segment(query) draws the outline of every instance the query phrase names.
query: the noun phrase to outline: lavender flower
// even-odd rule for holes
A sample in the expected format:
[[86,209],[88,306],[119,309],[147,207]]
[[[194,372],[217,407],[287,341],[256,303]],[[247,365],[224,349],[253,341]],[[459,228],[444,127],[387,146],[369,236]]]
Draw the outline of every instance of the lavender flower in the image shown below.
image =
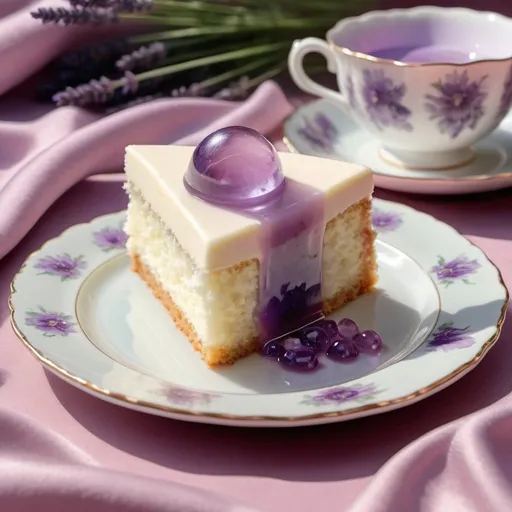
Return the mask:
[[512,65],[511,65],[508,72],[500,102],[500,108],[499,112],[500,116],[506,115],[510,109],[512,105]]
[[372,215],[372,224],[375,230],[381,232],[387,232],[394,231],[400,227],[403,222],[402,215],[398,213],[394,212],[388,212],[375,208]]
[[167,52],[165,44],[161,42],[155,42],[148,46],[143,46],[132,52],[123,56],[116,62],[116,66],[119,70],[124,71],[131,70],[135,68],[142,69],[150,68],[165,59]]
[[471,282],[467,280],[467,276],[475,273],[481,266],[477,259],[471,260],[465,256],[460,256],[447,262],[443,257],[438,256],[438,265],[432,267],[430,272],[434,274],[441,284],[448,286],[452,284],[457,280],[461,280],[467,284],[471,284]]
[[341,386],[321,391],[314,395],[306,395],[302,402],[311,405],[340,404],[356,400],[372,398],[378,392],[376,387],[374,384],[360,385],[346,386]]
[[321,130],[323,134],[328,140],[333,141],[338,133],[336,128],[329,118],[322,113],[317,113],[314,118],[314,121]]
[[78,256],[77,258],[72,258],[68,253],[59,255],[53,256],[46,256],[38,260],[38,261],[34,268],[44,271],[41,273],[50,275],[59,276],[64,280],[76,278],[80,276],[82,271],[87,265],[82,256]]
[[69,2],[73,7],[96,8],[112,8],[118,11],[133,12],[149,11],[153,5],[153,0],[69,0]]
[[108,78],[103,76],[98,80],[94,79],[85,84],[74,87],[69,86],[63,91],[58,92],[53,96],[53,100],[58,106],[75,105],[81,106],[95,104],[104,104],[111,100],[114,94],[115,90],[121,88],[122,94],[135,94],[138,88],[138,82],[136,76],[127,70],[123,78],[113,81]]
[[465,128],[474,129],[484,114],[484,102],[488,95],[483,89],[483,83],[486,79],[487,75],[475,81],[470,81],[467,70],[461,72],[455,71],[446,75],[444,81],[440,80],[430,85],[440,94],[436,95],[429,94],[425,96],[426,100],[425,107],[430,114],[430,120],[437,120],[440,133],[448,133],[452,139],[458,136]]
[[25,325],[32,326],[41,331],[43,331],[45,336],[53,336],[57,335],[62,336],[67,336],[71,333],[76,332],[74,328],[74,323],[71,322],[72,316],[59,313],[49,312],[41,308],[39,312],[28,311],[25,320]]
[[395,85],[393,81],[385,75],[384,71],[380,69],[378,70],[364,70],[363,74],[364,80],[364,85],[362,95],[368,116],[378,129],[382,130],[386,127],[392,127],[409,132],[413,130],[412,126],[408,121],[411,114],[410,110],[402,104],[403,97],[405,96],[406,90],[405,84]]
[[167,399],[171,403],[182,405],[190,405],[199,403],[208,404],[211,400],[211,399],[219,395],[194,390],[172,385],[168,385],[163,389],[162,393]]
[[467,332],[469,326],[461,329],[454,327],[451,321],[440,326],[434,334],[431,337],[428,342],[427,348],[431,350],[436,350],[441,349],[445,351],[464,348],[471,346],[475,343],[474,338]]
[[106,227],[97,232],[94,232],[93,235],[94,243],[104,251],[108,251],[112,249],[124,248],[128,237],[125,232],[121,229]]
[[337,130],[333,123],[322,113],[319,113],[314,116],[313,121],[303,116],[303,126],[297,132],[313,146],[323,151],[330,153],[334,152],[334,143],[338,134]]
[[98,24],[118,22],[118,11],[111,9],[103,9],[99,8],[95,9],[88,8],[76,9],[68,9],[60,7],[56,8],[40,8],[30,13],[33,18],[41,20],[44,24],[49,23],[60,23],[63,25],[90,24],[98,25]]

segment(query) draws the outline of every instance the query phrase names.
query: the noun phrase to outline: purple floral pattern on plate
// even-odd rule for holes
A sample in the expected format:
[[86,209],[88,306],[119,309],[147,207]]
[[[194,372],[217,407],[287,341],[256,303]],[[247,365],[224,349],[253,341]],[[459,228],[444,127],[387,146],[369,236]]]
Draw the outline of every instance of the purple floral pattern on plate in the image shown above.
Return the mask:
[[334,143],[339,132],[328,117],[321,113],[314,114],[313,121],[303,116],[303,127],[298,130],[298,133],[314,147],[318,149],[332,153]]
[[440,350],[447,351],[465,348],[472,346],[475,342],[474,338],[468,332],[469,326],[462,328],[453,327],[453,322],[447,322],[438,327],[438,329],[430,336],[427,346],[428,350]]
[[218,396],[217,394],[199,391],[178,386],[172,385],[168,385],[163,388],[162,393],[169,402],[176,405],[189,406],[201,404],[204,405],[210,403],[212,399]]
[[41,270],[39,274],[43,274],[55,276],[59,276],[63,281],[80,277],[82,270],[86,268],[87,265],[82,255],[75,258],[66,253],[53,256],[52,255],[45,256],[39,259],[34,268]]
[[430,272],[434,274],[439,283],[447,287],[453,284],[457,281],[461,281],[467,284],[472,284],[467,277],[473,274],[482,266],[476,259],[472,260],[465,256],[462,255],[452,260],[446,261],[442,256],[438,256],[438,265],[433,266]]
[[126,233],[120,228],[105,227],[99,231],[93,233],[94,243],[104,251],[109,251],[113,249],[117,249],[124,248],[128,237]]
[[379,392],[374,384],[369,384],[365,385],[359,384],[349,386],[340,386],[320,391],[313,395],[305,395],[302,403],[309,405],[313,405],[317,406],[324,405],[341,404],[353,401],[365,401],[373,398]]
[[506,115],[510,109],[512,105],[512,65],[510,65],[508,73],[505,82],[503,91],[500,102],[499,116]]
[[470,80],[467,70],[460,72],[455,70],[445,76],[444,79],[431,84],[438,94],[427,94],[425,106],[431,120],[437,121],[440,132],[449,134],[453,140],[465,129],[474,129],[484,114],[484,103],[488,95],[484,88],[484,82],[487,78],[487,74],[478,80]]
[[385,75],[384,70],[367,70],[363,72],[364,85],[363,86],[362,95],[365,105],[367,114],[375,126],[382,131],[385,127],[390,127],[409,132],[413,130],[413,128],[409,121],[412,112],[402,103],[406,92],[406,87],[404,83],[396,84],[390,78]]
[[394,212],[389,211],[385,211],[375,208],[372,214],[372,224],[374,229],[379,232],[389,232],[394,231],[402,225],[403,221],[402,214]]
[[72,321],[73,317],[65,314],[46,311],[44,308],[40,307],[38,312],[30,311],[26,312],[25,325],[32,326],[44,333],[44,336],[52,337],[57,335],[60,336],[67,336],[72,333],[76,332],[74,328],[75,325]]

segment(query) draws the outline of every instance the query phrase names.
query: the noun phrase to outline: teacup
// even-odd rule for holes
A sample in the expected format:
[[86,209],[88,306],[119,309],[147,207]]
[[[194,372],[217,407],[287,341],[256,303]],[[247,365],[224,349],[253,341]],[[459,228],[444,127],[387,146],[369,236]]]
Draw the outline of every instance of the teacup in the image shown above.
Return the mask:
[[[418,7],[373,12],[339,21],[327,34],[326,41],[316,38],[308,38],[294,42],[288,60],[290,74],[298,86],[306,92],[332,100],[343,106],[348,115],[382,142],[380,156],[389,163],[413,169],[443,169],[454,168],[470,162],[475,157],[471,145],[488,134],[498,126],[512,105],[512,19],[497,14],[461,8]],[[316,83],[304,72],[303,59],[309,52],[317,52],[326,57],[329,71],[336,73],[339,92]]]

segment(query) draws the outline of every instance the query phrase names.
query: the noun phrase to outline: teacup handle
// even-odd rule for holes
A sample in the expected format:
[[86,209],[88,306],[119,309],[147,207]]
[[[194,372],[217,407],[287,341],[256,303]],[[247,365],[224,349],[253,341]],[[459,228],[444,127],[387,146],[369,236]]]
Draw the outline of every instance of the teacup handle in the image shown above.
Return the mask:
[[288,66],[290,74],[297,86],[305,92],[321,97],[329,99],[342,104],[345,108],[347,102],[341,93],[321,85],[310,78],[305,72],[303,66],[303,59],[308,53],[315,52],[319,53],[325,57],[327,61],[329,71],[334,72],[338,72],[338,63],[335,55],[332,49],[327,42],[321,39],[313,37],[309,37],[294,42],[288,57]]

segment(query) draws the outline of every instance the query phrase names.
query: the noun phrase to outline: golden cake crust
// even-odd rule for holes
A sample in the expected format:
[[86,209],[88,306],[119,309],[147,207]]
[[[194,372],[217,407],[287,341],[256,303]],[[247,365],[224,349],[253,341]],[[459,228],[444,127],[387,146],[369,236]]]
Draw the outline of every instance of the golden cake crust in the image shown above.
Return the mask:
[[[204,347],[201,340],[178,306],[174,302],[169,294],[165,291],[149,269],[143,263],[138,254],[130,254],[132,262],[132,270],[138,274],[148,285],[157,299],[161,302],[168,311],[178,329],[188,338],[194,349],[200,353],[208,366],[212,367],[224,364],[232,364],[239,359],[257,351],[260,345],[257,337],[247,340],[241,340],[236,347],[229,346]],[[323,307],[324,314],[328,315],[363,294],[371,290],[377,281],[377,267],[374,252],[375,233],[371,228],[371,199],[365,199],[353,205],[347,210],[338,215],[343,215],[350,210],[358,210],[361,215],[363,229],[360,234],[363,241],[363,252],[365,260],[363,267],[363,273],[359,278],[357,284],[350,288],[343,289],[324,302]],[[251,262],[242,262],[224,271],[236,272]],[[326,228],[337,219],[337,217],[329,222]]]

